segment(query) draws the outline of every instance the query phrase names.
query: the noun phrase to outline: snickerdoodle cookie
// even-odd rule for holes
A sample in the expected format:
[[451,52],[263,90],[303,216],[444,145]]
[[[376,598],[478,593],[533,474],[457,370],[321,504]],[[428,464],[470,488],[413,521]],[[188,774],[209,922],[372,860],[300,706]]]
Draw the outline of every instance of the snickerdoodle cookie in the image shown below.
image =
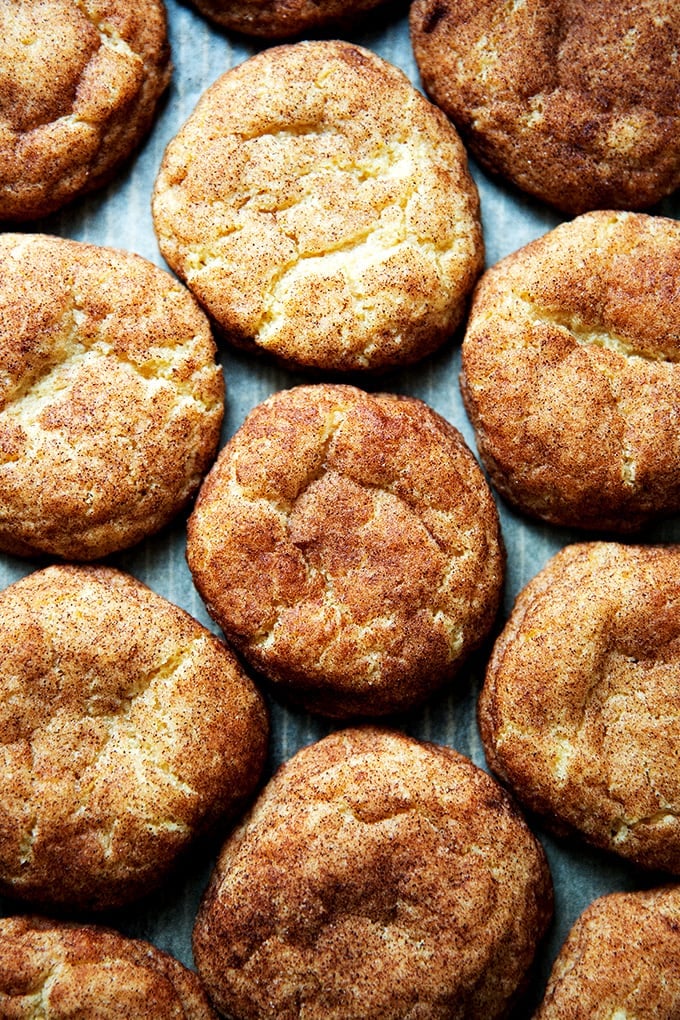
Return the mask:
[[197,9],[204,15],[226,29],[266,39],[284,39],[330,27],[347,28],[358,18],[388,0],[192,0]]
[[284,694],[313,711],[339,717],[357,714],[382,714],[412,706],[451,678],[469,651],[480,643],[495,619],[504,564],[496,507],[479,467],[457,431],[420,400],[388,394],[369,394],[353,387],[321,384],[279,392],[254,409],[219,457],[201,489],[188,529],[188,560],[196,584],[215,620],[238,650]]
[[680,1015],[680,886],[669,886],[642,892],[615,893],[595,900],[575,922],[555,962],[543,1001],[533,1020],[670,1020]]
[[586,214],[560,226],[501,261],[484,275],[476,292],[463,345],[462,395],[477,436],[478,449],[497,490],[524,513],[555,523],[581,528],[631,531],[654,517],[680,511],[680,432],[676,418],[680,397],[680,222],[641,214],[602,211]]
[[675,0],[515,0],[511,3],[489,0],[415,0],[411,8],[411,36],[424,88],[456,124],[474,154],[485,167],[504,176],[525,191],[567,212],[578,213],[595,208],[644,208],[673,192],[680,182],[680,7]]
[[415,1016],[491,1020],[504,1015],[526,973],[552,912],[552,887],[543,852],[508,796],[487,774],[452,749],[419,742],[398,733],[368,728],[340,731],[300,751],[280,769],[222,851],[194,928],[194,954],[198,970],[217,1007],[234,1020],[353,1020],[406,1020]]
[[106,184],[149,131],[161,96],[171,78],[165,9],[161,0],[147,0],[141,5],[132,0],[5,0],[0,6],[0,221],[31,220],[56,210],[75,197]]
[[79,560],[94,559],[131,545],[160,528],[189,501],[216,453],[222,419],[224,385],[208,321],[187,290],[167,273],[136,255],[42,235],[0,234],[0,549],[19,555],[48,555]]
[[109,568],[53,566],[22,579],[0,593],[0,766],[3,778],[0,794],[0,892],[29,902],[99,909],[128,902],[160,884],[192,839],[239,809],[258,782],[266,747],[267,721],[262,700],[225,645],[191,617],[127,575]]
[[596,845],[646,866],[680,874],[680,719],[676,708],[680,683],[680,546],[640,546],[595,542],[570,545],[555,556],[518,596],[513,612],[493,651],[479,703],[479,722],[489,765],[508,782],[522,803],[544,816],[555,830],[565,834],[580,834]]
[[483,258],[478,198],[458,135],[442,114],[414,89],[401,71],[364,49],[339,41],[317,41],[270,48],[228,71],[205,93],[191,117],[167,149],[156,184],[153,205],[155,226],[163,256],[209,311],[230,341],[251,350],[264,350],[288,363],[331,370],[372,369],[411,362],[424,356],[448,338],[462,317],[465,301],[480,270]]
[[0,1015],[8,1020],[31,1020],[38,1016],[56,1020],[72,1020],[76,1017],[112,1020],[217,1020],[197,976],[168,954],[144,941],[128,938],[110,929],[97,926],[60,923],[37,917],[13,917],[0,920]]

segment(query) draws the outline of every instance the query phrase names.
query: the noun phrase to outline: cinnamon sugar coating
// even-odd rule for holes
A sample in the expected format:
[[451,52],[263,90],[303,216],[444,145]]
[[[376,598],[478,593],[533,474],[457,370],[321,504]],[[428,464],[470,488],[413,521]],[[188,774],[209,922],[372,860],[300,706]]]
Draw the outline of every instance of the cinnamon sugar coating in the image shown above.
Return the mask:
[[589,213],[561,225],[501,261],[484,275],[475,294],[463,346],[461,388],[468,414],[475,429],[479,453],[497,490],[523,512],[553,523],[579,528],[633,531],[652,518],[680,511],[680,432],[677,427],[677,408],[680,401],[680,225],[675,220],[633,213],[601,211]]
[[165,9],[161,0],[148,0],[142,5],[128,0],[9,0],[0,6],[0,221],[23,221],[45,216],[80,195],[106,184],[148,132],[171,75]]
[[675,190],[680,182],[680,9],[674,0],[644,0],[634,3],[611,0],[458,0],[414,0],[410,15],[413,47],[425,90],[455,123],[480,164],[505,177],[530,194],[572,215],[596,208],[646,208]]
[[594,901],[575,922],[553,966],[545,996],[533,1020],[655,1020],[677,1016],[680,1009],[680,888],[675,885],[646,891],[609,894]]
[[487,633],[496,613],[503,576],[504,558],[496,509],[480,469],[457,431],[420,400],[388,394],[369,394],[354,387],[322,384],[279,392],[254,409],[221,453],[201,489],[188,528],[187,557],[195,582],[214,618],[242,655],[286,696],[312,710],[336,717],[383,714],[414,705],[448,681]]
[[132,253],[42,235],[8,234],[0,235],[0,550],[23,556],[49,555],[72,560],[92,560],[127,547],[160,529],[187,504],[216,453],[223,414],[224,384],[208,321],[189,293],[167,273]]
[[549,825],[562,835],[580,835],[595,845],[647,867],[680,874],[680,725],[676,708],[680,671],[680,548],[676,546],[640,546],[595,542],[570,545],[554,556],[518,596],[511,617],[495,645],[479,702],[479,723],[489,766],[508,783],[521,802],[544,817]]
[[551,916],[552,894],[549,872],[542,850],[505,792],[482,770],[450,748],[421,743],[400,733],[369,728],[340,731],[296,753],[266,786],[252,811],[223,847],[194,928],[194,955],[200,975],[219,1010],[235,1020],[358,1020],[371,1016],[387,1020],[494,1020],[506,1015]]
[[449,338],[462,318],[466,300],[484,261],[477,194],[459,137],[443,115],[413,87],[403,73],[366,49],[337,41],[310,41],[267,49],[223,74],[204,95],[189,119],[168,147],[156,183],[153,202],[154,222],[163,256],[215,319],[228,341],[252,351],[266,351],[286,363],[323,370],[380,369],[421,359]]
[[128,938],[110,929],[97,926],[59,923],[42,917],[6,917],[0,920],[0,1013],[7,1020],[31,1020],[38,1015],[54,1020],[67,1020],[74,1017],[95,1017],[99,1020],[118,1020],[123,1016],[140,1020],[217,1020],[196,975],[168,954],[141,940]]
[[199,623],[131,577],[111,568],[52,566],[16,582],[0,594],[0,761],[3,779],[0,795],[0,889],[4,895],[35,903],[101,909],[128,903],[159,886],[194,838],[236,813],[257,785],[266,752],[267,718],[261,698],[228,649]]

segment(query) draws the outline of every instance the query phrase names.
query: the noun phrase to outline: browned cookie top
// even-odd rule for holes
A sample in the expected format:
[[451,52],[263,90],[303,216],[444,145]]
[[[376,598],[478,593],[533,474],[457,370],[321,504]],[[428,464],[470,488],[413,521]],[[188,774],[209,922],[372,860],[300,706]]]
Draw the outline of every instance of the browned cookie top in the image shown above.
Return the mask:
[[456,123],[476,156],[491,170],[501,173],[523,189],[571,214],[595,208],[644,208],[673,191],[680,182],[680,8],[674,0],[556,0],[415,0],[410,13],[413,47],[426,90]]
[[223,450],[201,490],[188,530],[188,559],[196,584],[215,619],[244,656],[289,696],[312,710],[332,715],[382,714],[418,703],[449,679],[490,628],[498,602],[504,567],[497,512],[485,480],[459,433],[420,400],[388,394],[369,394],[353,387],[321,384],[279,392],[256,408]]
[[216,1016],[195,974],[169,955],[144,941],[126,938],[112,930],[96,926],[60,923],[37,917],[13,917],[0,919],[0,1015],[7,1020],[33,1020],[38,1016],[53,1020],[71,1020],[76,1017],[116,1020],[215,1020]]
[[159,100],[170,79],[170,69],[165,10],[161,0],[146,0],[142,5],[130,0],[6,0],[0,6],[0,220],[27,220],[46,215],[78,195],[103,185],[148,132]]
[[443,115],[416,91],[401,71],[364,49],[337,41],[315,41],[267,49],[217,79],[168,148],[154,189],[154,220],[162,255],[202,302],[232,342],[302,366],[336,370],[377,369],[420,359],[447,339],[461,319],[466,299],[483,262],[478,198],[458,135]]
[[18,581],[0,593],[0,887],[3,894],[41,904],[62,904],[87,910],[121,905],[152,890],[163,880],[191,841],[240,808],[258,782],[266,748],[267,722],[263,702],[229,650],[197,621],[126,574],[107,568],[53,566]]
[[680,721],[676,710],[680,677],[680,546],[636,546],[597,542],[572,545],[559,552],[519,595],[509,620],[494,649],[479,703],[479,722],[489,765],[508,782],[521,801],[544,816],[559,833],[579,833],[595,844],[644,865],[680,874]]
[[497,489],[521,510],[545,520],[574,527],[628,531],[652,518],[680,510],[680,431],[676,422],[680,395],[680,224],[674,220],[641,214],[600,211],[586,214],[562,225],[499,262],[484,275],[475,294],[463,347],[461,387],[481,456]]
[[576,921],[555,962],[543,1001],[533,1020],[655,1020],[676,1017],[680,1009],[680,888],[676,885],[642,892],[615,893],[595,900]]
[[192,0],[199,11],[216,23],[230,30],[266,39],[283,39],[329,27],[348,28],[354,21],[386,0]]
[[424,744],[397,733],[369,728],[341,731],[300,751],[282,767],[260,796],[251,814],[226,842],[196,922],[193,947],[198,970],[218,1008],[234,1020],[307,1020],[405,1020],[419,1016],[455,1020],[492,1020],[504,1016],[552,914],[551,882],[543,852],[505,792],[484,772],[450,748]]

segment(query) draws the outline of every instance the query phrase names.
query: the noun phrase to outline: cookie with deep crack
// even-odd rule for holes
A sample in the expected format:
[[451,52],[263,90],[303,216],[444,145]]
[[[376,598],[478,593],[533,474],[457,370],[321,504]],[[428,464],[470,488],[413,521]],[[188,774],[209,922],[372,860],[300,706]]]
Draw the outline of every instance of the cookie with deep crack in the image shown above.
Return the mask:
[[556,554],[519,595],[511,615],[493,650],[479,702],[479,723],[489,766],[508,783],[520,801],[544,817],[549,825],[562,835],[580,835],[599,847],[645,866],[680,874],[680,724],[675,706],[680,675],[680,546],[639,546],[602,542],[572,544]]
[[128,0],[9,0],[0,6],[0,221],[24,221],[47,215],[73,199],[106,184],[149,132],[161,97],[169,82],[171,72],[165,10],[162,0],[150,0],[141,6]]
[[465,303],[483,260],[478,198],[459,137],[445,117],[414,89],[402,72],[367,50],[339,41],[310,41],[267,49],[226,73],[205,93],[192,115],[167,148],[153,194],[154,221],[162,253],[234,344],[304,367],[329,370],[380,369],[421,359],[449,338],[462,318]]
[[508,5],[492,0],[414,0],[410,14],[412,45],[427,94],[451,117],[479,162],[534,196],[572,214],[596,208],[642,209],[674,191],[680,183],[680,66],[676,57],[680,42],[680,9],[674,0],[645,0],[641,3],[606,0],[519,0]]
[[11,1020],[30,1020],[38,1014],[54,1020],[66,1020],[75,1016],[111,1020],[127,1017],[137,1020],[216,1020],[216,1016],[196,975],[171,956],[145,941],[126,937],[113,930],[99,926],[61,923],[39,917],[11,917],[0,919],[0,1015]]
[[522,512],[550,522],[585,529],[632,531],[653,518],[680,511],[680,434],[676,423],[680,390],[680,225],[675,220],[633,213],[598,211],[563,224],[497,263],[483,276],[475,293],[462,350],[461,388],[482,459],[497,490]]
[[215,455],[222,421],[224,384],[207,318],[186,289],[166,272],[130,253],[42,235],[7,234],[0,236],[0,550],[22,556],[48,555],[73,560],[92,560],[129,546],[161,528],[189,502]]
[[346,30],[367,13],[387,0],[299,0],[192,0],[197,9],[210,20],[229,30],[264,39],[284,39],[332,28]]
[[200,974],[218,1009],[235,1020],[290,1020],[304,1015],[309,1020],[405,1020],[416,1015],[473,1020],[495,1020],[505,1014],[527,972],[552,911],[552,888],[543,852],[508,796],[491,777],[451,748],[421,743],[402,734],[369,728],[340,731],[296,753],[266,786],[248,817],[226,841],[194,927],[194,956]]
[[279,392],[254,409],[220,454],[202,487],[188,526],[187,556],[194,580],[212,615],[240,653],[284,695],[312,711],[339,717],[385,714],[415,705],[451,679],[471,650],[479,645],[493,623],[502,584],[504,559],[496,508],[481,471],[459,433],[419,399],[388,394],[370,394],[350,386],[320,384]]
[[680,1009],[680,888],[676,885],[646,891],[614,893],[595,900],[577,919],[555,961],[543,1001],[533,1020],[655,1020],[677,1016]]
[[193,840],[240,810],[258,782],[266,751],[267,718],[261,697],[225,645],[190,616],[124,573],[105,567],[52,566],[16,582],[0,593],[0,754],[3,781],[0,793],[0,889],[4,895],[34,903],[98,910],[127,903],[151,891],[164,880]]

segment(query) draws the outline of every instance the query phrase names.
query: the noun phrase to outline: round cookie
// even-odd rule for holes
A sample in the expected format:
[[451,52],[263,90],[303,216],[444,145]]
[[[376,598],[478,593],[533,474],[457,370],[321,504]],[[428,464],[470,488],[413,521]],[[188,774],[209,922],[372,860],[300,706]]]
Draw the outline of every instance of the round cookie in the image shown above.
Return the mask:
[[117,1020],[125,1016],[137,1020],[217,1020],[196,975],[168,954],[144,941],[128,938],[110,929],[97,926],[60,923],[37,917],[0,918],[0,1015],[11,1020],[31,1020],[38,1015],[54,1020],[71,1020],[75,1017]]
[[267,718],[261,698],[226,646],[190,616],[127,575],[109,568],[53,566],[20,580],[0,593],[0,764],[3,780],[0,796],[0,892],[30,902],[98,910],[126,903],[154,889],[167,875],[193,839],[237,812],[258,783],[267,746]]
[[479,467],[457,431],[419,399],[388,394],[370,394],[350,386],[320,384],[279,392],[254,409],[221,453],[203,485],[188,526],[187,558],[197,587],[214,618],[240,653],[284,695],[312,711],[332,716],[381,715],[417,704],[451,678],[493,624],[502,585],[504,557],[496,508]]
[[224,383],[208,321],[189,293],[168,274],[137,255],[43,235],[4,234],[0,240],[0,550],[25,557],[44,554],[72,560],[91,560],[127,547],[161,528],[190,500],[216,453],[223,414]]
[[484,261],[478,197],[459,137],[445,117],[414,89],[401,71],[364,49],[339,41],[310,41],[267,49],[224,74],[203,96],[191,117],[169,145],[156,182],[153,201],[154,222],[162,254],[214,318],[229,341],[252,351],[264,351],[289,364],[326,370],[380,369],[421,359],[448,339],[462,318],[466,300]]
[[265,39],[284,39],[330,27],[347,29],[355,21],[387,0],[192,0],[197,9],[207,18],[229,30]]
[[506,1015],[551,916],[552,888],[543,852],[507,795],[487,774],[450,748],[421,743],[402,734],[368,728],[340,731],[300,751],[277,772],[243,823],[225,843],[194,928],[194,955],[199,972],[218,1009],[234,1020],[364,1020],[367,1016],[398,1020],[413,1016],[491,1020]]
[[560,226],[499,262],[485,274],[476,290],[462,350],[461,388],[481,457],[497,490],[521,511],[550,522],[579,528],[627,532],[658,516],[680,511],[680,434],[676,425],[680,394],[680,223],[671,219],[624,212],[592,212]]
[[633,546],[595,541],[567,546],[550,561],[518,596],[512,613],[494,648],[478,707],[479,725],[489,765],[512,789],[520,801],[543,817],[559,835],[580,835],[597,846],[647,867],[680,874],[680,724],[676,708],[680,671],[680,546]]
[[540,1020],[660,1020],[678,1016],[680,1009],[680,890],[676,885],[642,892],[618,893],[602,897],[592,903],[575,922],[554,964],[544,999],[533,1020]]
[[409,13],[413,48],[425,90],[454,121],[476,158],[488,170],[500,174],[531,195],[573,215],[593,208],[646,208],[674,191],[680,183],[680,70],[676,55],[680,42],[680,9],[674,0],[647,0],[621,3],[610,0],[520,0],[509,5],[490,0],[415,0]]
[[0,221],[24,221],[47,215],[76,197],[105,185],[149,131],[161,96],[169,83],[171,72],[165,10],[162,0],[148,0],[142,6],[131,0],[10,0],[0,5]]

